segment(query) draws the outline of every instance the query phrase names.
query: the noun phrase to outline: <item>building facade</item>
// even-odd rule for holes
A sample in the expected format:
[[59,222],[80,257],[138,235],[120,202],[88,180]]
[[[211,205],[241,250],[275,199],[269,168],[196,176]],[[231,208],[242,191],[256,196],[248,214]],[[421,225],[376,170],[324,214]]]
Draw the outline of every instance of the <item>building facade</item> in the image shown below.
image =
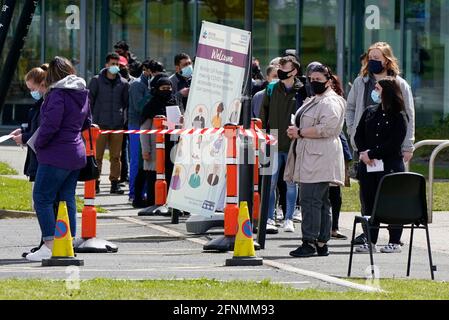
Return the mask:
[[[391,44],[400,62],[403,76],[411,85],[415,100],[417,126],[429,126],[449,115],[449,18],[449,1],[445,0],[254,0],[253,56],[259,59],[263,70],[272,58],[278,56],[286,49],[296,49],[299,54],[303,67],[314,60],[329,64],[343,80],[347,91],[360,70],[360,56],[375,41],[386,41]],[[164,63],[168,71],[174,71],[173,58],[176,53],[185,52],[194,57],[202,20],[244,29],[245,1],[228,0],[41,0],[35,16],[10,90],[0,116],[0,124],[3,128],[16,126],[26,120],[28,108],[33,102],[23,80],[27,71],[59,54],[73,61],[78,71],[87,81],[103,67],[105,56],[118,40],[128,41],[132,52],[141,60],[151,57]],[[8,44],[12,39],[24,0],[18,0],[0,63],[1,67],[8,51]]]

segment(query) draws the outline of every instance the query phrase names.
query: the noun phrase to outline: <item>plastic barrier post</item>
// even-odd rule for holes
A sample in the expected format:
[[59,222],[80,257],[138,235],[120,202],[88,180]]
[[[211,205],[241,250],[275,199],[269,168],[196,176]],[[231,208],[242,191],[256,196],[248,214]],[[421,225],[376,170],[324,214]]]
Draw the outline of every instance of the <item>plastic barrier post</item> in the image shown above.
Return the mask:
[[[256,226],[260,216],[260,202],[261,200],[259,190],[259,148],[260,144],[259,140],[255,134],[255,153],[254,176],[254,186],[253,209],[253,226]],[[252,120],[252,124],[251,129],[256,130],[256,127],[261,129],[262,125],[262,120],[254,118]]]
[[[82,211],[82,231],[81,236],[82,238],[74,240],[74,246],[75,252],[84,253],[102,253],[117,252],[118,248],[116,245],[108,241],[96,238],[97,213],[95,206],[95,180],[85,181],[84,202],[84,207]],[[101,133],[99,128],[95,127],[91,127],[91,128],[83,132],[83,136],[86,142],[86,155],[96,155],[96,142]],[[92,140],[92,147],[90,146],[89,131],[90,129]]]
[[[155,185],[155,205],[161,206],[166,204],[167,196],[167,183],[165,179],[165,135],[161,134],[157,134],[155,139],[156,143],[156,169],[157,173]],[[156,116],[154,119],[155,129],[163,129],[166,118],[165,116]]]
[[[168,189],[165,174],[165,134],[155,134],[156,150],[156,170],[155,195],[155,204],[138,212],[138,216],[168,215],[170,214],[169,209],[165,206],[167,198],[167,191]],[[153,119],[153,123],[154,129],[159,130],[163,130],[166,117],[162,115],[158,115]]]

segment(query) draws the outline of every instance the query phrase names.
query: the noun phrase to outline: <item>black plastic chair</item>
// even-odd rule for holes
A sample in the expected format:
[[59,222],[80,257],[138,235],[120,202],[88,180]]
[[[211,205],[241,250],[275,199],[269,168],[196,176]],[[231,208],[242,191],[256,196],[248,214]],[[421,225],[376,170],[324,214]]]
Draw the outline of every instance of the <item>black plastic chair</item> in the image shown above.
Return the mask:
[[[348,272],[348,278],[351,274],[356,224],[361,223],[368,240],[371,268],[371,272],[374,278],[374,265],[370,234],[370,229],[380,229],[389,227],[381,224],[394,225],[403,225],[404,228],[411,230],[407,268],[407,278],[410,274],[410,266],[413,243],[414,229],[425,229],[426,232],[430,271],[432,280],[434,280],[434,272],[437,267],[433,265],[429,235],[426,193],[426,182],[424,176],[414,173],[406,172],[387,174],[382,178],[377,190],[372,215],[370,216],[355,216],[352,235]],[[372,224],[377,222],[381,225],[377,227]]]

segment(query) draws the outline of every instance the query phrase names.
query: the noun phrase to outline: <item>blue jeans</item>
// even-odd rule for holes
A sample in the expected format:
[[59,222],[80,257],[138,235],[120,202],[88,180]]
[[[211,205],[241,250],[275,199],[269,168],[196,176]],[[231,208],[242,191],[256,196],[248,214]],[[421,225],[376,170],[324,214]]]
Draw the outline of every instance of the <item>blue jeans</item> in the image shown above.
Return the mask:
[[[130,160],[129,175],[129,198],[134,199],[135,197],[135,182],[137,174],[139,170],[139,162],[141,157],[140,146],[140,135],[136,134],[129,134],[129,145],[130,149],[129,156]],[[129,125],[128,128],[130,130],[138,130],[141,128],[137,125]]]
[[[277,182],[279,178],[279,169],[281,166],[286,164],[288,153],[282,152],[278,152],[277,157],[274,154],[273,172],[271,181],[270,196],[269,207],[268,218],[274,220],[274,214]],[[286,182],[287,186],[287,197],[286,195],[287,211],[285,217],[286,220],[292,220],[294,211],[296,206],[296,201],[298,193],[297,184],[293,183]],[[282,179],[284,178],[280,177]]]
[[42,237],[44,241],[49,241],[54,239],[55,229],[55,225],[54,204],[56,200],[65,201],[67,205],[69,219],[72,238],[76,235],[76,207],[75,194],[77,182],[80,170],[66,170],[48,165],[40,164],[37,171],[33,193],[33,197],[35,208],[42,233]]

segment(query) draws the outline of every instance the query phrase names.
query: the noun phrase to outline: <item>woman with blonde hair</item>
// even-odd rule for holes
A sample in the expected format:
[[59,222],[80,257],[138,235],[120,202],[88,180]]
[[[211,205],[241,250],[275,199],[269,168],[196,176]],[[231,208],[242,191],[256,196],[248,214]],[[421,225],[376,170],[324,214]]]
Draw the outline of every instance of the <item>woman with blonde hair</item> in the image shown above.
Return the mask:
[[[37,130],[40,124],[40,110],[44,100],[43,97],[47,90],[46,84],[45,82],[48,68],[48,64],[44,64],[39,67],[32,68],[25,76],[25,83],[30,92],[30,94],[35,101],[34,105],[29,109],[27,126],[22,128],[17,129],[11,132],[12,138],[18,145],[25,145]],[[36,154],[31,147],[28,147],[24,169],[24,173],[32,184],[32,189],[34,189],[34,183],[38,167],[38,162],[36,156]],[[24,252],[21,257],[26,257],[27,253],[32,253],[40,249],[44,242],[42,239],[40,245],[30,250],[30,252]],[[34,210],[34,203],[32,200],[32,206]]]
[[[403,97],[406,115],[408,116],[407,130],[401,149],[404,163],[408,162],[412,158],[414,149],[415,120],[414,101],[410,85],[400,75],[400,70],[397,58],[396,58],[390,45],[385,42],[377,42],[370,46],[366,54],[362,60],[362,66],[360,75],[356,78],[350,91],[347,100],[346,117],[345,115],[347,129],[354,152],[358,151],[354,140],[356,129],[365,110],[369,107],[379,103],[379,98],[376,92],[375,88],[378,81],[387,77],[393,77],[397,82],[399,86]],[[366,236],[362,234],[356,238],[356,244],[362,244],[366,243]],[[367,214],[362,197],[360,197],[362,205],[362,215]]]

